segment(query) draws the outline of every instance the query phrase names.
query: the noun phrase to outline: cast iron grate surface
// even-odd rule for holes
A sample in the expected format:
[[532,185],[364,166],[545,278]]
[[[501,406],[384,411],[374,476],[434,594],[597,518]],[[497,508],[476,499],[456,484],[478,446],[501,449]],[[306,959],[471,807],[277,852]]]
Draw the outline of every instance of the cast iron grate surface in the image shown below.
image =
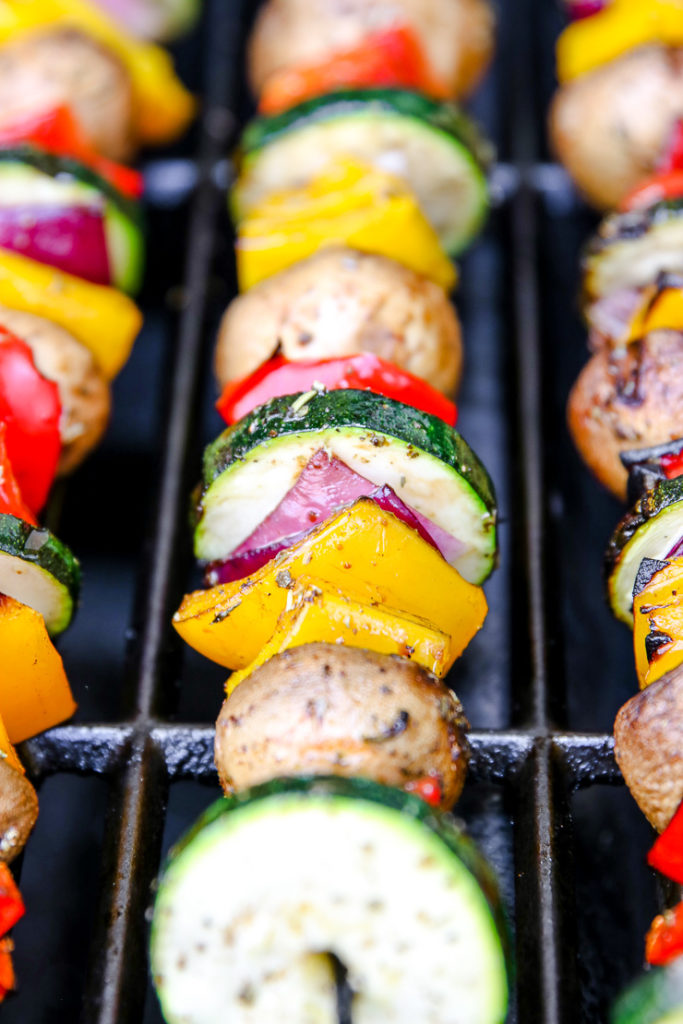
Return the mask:
[[[551,0],[521,0],[501,5],[497,64],[472,106],[498,147],[500,161],[492,175],[497,205],[482,241],[465,257],[458,299],[467,349],[459,426],[493,473],[501,504],[502,567],[487,589],[491,612],[485,628],[450,675],[473,723],[473,761],[465,796],[457,810],[498,871],[515,932],[517,975],[510,1020],[534,1024],[604,1021],[610,1000],[641,963],[643,930],[658,905],[655,884],[643,862],[649,833],[622,784],[613,759],[610,727],[616,708],[636,690],[628,633],[612,622],[601,598],[600,554],[620,510],[588,477],[572,451],[564,426],[563,406],[571,381],[587,356],[574,304],[578,247],[592,225],[561,170],[547,160],[543,121],[553,82],[553,42],[563,19]],[[15,933],[21,992],[2,1009],[5,1020],[29,1024],[78,1019],[85,1024],[158,1024],[161,1018],[149,983],[146,949],[151,888],[165,850],[218,792],[211,749],[224,672],[182,649],[169,622],[182,593],[196,581],[186,521],[187,496],[198,473],[201,446],[219,431],[209,364],[217,319],[235,289],[224,193],[229,173],[226,156],[249,109],[244,80],[244,44],[254,5],[245,0],[207,0],[203,24],[178,53],[181,71],[202,96],[202,119],[186,144],[146,165],[150,211],[150,265],[144,298],[146,325],[132,361],[117,386],[114,422],[106,443],[53,503],[50,514],[85,564],[85,591],[77,624],[61,645],[81,706],[76,721],[27,742],[22,752],[41,791],[41,820],[24,857],[22,881],[30,908]]]

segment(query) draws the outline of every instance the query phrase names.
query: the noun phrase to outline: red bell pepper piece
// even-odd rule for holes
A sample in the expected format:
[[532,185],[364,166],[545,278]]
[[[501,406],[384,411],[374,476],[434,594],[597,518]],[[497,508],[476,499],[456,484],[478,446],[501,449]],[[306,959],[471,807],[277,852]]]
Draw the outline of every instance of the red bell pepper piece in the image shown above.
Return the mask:
[[666,829],[659,837],[654,844],[648,855],[648,864],[679,884],[683,884],[683,802]]
[[18,921],[25,914],[25,907],[19,890],[6,863],[0,861],[0,936],[4,936]]
[[0,124],[0,146],[7,147],[25,143],[29,143],[48,152],[65,157],[71,157],[90,167],[127,197],[140,198],[144,188],[144,179],[139,172],[101,156],[86,139],[78,122],[68,107],[62,105],[37,112],[25,113],[12,120]]
[[61,448],[60,430],[61,404],[57,384],[43,377],[36,368],[30,346],[0,326],[0,422],[6,424],[5,442],[7,455],[12,466],[20,492],[29,508],[37,512],[44,504],[55,475]]
[[405,785],[405,789],[409,792],[414,793],[422,799],[429,805],[433,807],[438,807],[443,797],[442,787],[440,782],[435,776],[426,776],[410,782]]
[[370,353],[365,352],[346,357],[313,362],[289,361],[280,356],[274,357],[249,376],[226,385],[216,405],[219,412],[228,424],[236,423],[256,407],[276,397],[310,390],[314,385],[321,384],[328,390],[348,389],[373,391],[436,416],[453,426],[457,417],[456,406],[437,390],[421,379]]
[[16,981],[11,954],[14,949],[14,943],[9,939],[2,939],[0,942],[0,1002],[2,1002],[7,994],[16,988]]
[[678,119],[673,126],[665,153],[657,168],[660,175],[683,170],[683,119]]
[[655,918],[646,937],[646,961],[653,966],[664,966],[679,956],[683,954],[683,901],[676,906]]
[[640,185],[625,198],[620,205],[620,211],[625,212],[633,210],[646,208],[668,199],[678,199],[683,197],[683,170],[673,170],[661,174],[657,174]]
[[678,199],[683,197],[683,120],[677,120],[674,125],[666,151],[654,175],[638,186],[621,202],[620,209],[625,212],[636,209],[646,208],[668,199]]
[[7,427],[5,423],[0,423],[0,513],[9,514],[37,526],[38,524],[32,512],[25,503],[8,457],[5,440]]
[[259,113],[272,115],[287,109],[307,99],[344,87],[400,87],[414,89],[438,98],[448,98],[449,90],[431,70],[418,35],[409,25],[398,25],[371,33],[358,45],[331,54],[323,61],[283,69],[272,74],[265,83],[259,102]]
[[664,474],[667,479],[675,479],[683,474],[683,448],[677,453],[666,454],[661,457],[660,461]]

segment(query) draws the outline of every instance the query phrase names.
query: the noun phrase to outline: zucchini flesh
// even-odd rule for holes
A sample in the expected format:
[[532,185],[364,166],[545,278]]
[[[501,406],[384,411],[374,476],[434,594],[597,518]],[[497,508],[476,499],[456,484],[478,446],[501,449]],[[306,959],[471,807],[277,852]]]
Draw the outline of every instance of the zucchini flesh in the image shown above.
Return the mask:
[[[169,1024],[206,1024],[302,1020],[287,1007],[267,1017],[273,979],[282,991],[291,977],[293,986],[302,986],[302,968],[310,954],[333,953],[348,970],[354,1024],[500,1024],[505,1018],[508,989],[505,952],[505,927],[488,868],[448,818],[436,816],[415,797],[365,781],[325,778],[277,781],[215,804],[170,860],[158,891],[152,926],[151,951],[153,973],[164,1015]],[[290,992],[299,1007],[316,988]]]
[[484,171],[478,155],[484,150],[476,130],[458,110],[449,104],[439,104],[404,90],[348,90],[309,100],[275,118],[257,119],[246,132],[240,176],[231,198],[234,215],[239,220],[271,193],[305,184],[338,158],[353,158],[407,180],[447,252],[457,256],[479,232],[487,214],[488,190]]
[[667,200],[642,210],[612,214],[603,220],[599,232],[590,242],[584,253],[582,261],[584,294],[587,301],[591,302],[618,289],[640,288],[654,282],[660,273],[683,274],[683,200]]
[[277,506],[296,481],[307,462],[321,447],[377,486],[390,485],[403,502],[418,511],[466,545],[453,564],[467,581],[479,584],[494,568],[496,553],[496,507],[493,486],[482,464],[458,433],[438,418],[370,392],[343,390],[322,394],[315,392],[272,400],[223,433],[204,453],[204,486],[198,509],[199,517],[195,533],[195,554],[207,563],[227,558]]
[[645,493],[630,512],[624,517],[611,538],[606,556],[605,570],[609,603],[615,616],[626,624],[632,627],[633,592],[638,572],[643,559],[665,560],[677,543],[683,536],[683,477],[672,480],[663,480],[652,490]]
[[11,515],[0,513],[0,592],[36,610],[43,616],[48,632],[53,636],[65,630],[73,617],[80,587],[80,566],[71,551],[48,530],[37,528]]

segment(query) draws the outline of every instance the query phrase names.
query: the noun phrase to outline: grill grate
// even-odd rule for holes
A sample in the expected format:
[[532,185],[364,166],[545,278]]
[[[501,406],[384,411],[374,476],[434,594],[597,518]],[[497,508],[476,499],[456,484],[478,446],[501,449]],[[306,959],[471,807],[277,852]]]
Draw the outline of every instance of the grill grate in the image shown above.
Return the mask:
[[[585,613],[603,634],[610,626],[597,591],[600,530],[616,517],[616,509],[580,476],[562,429],[561,402],[583,353],[567,299],[576,275],[577,210],[563,172],[545,161],[540,117],[549,97],[553,57],[549,49],[560,22],[551,0],[520,0],[503,6],[497,70],[477,101],[477,112],[498,142],[502,160],[494,177],[501,204],[481,245],[466,259],[459,307],[462,310],[469,367],[461,403],[461,427],[492,472],[503,501],[504,560],[500,575],[490,585],[491,622],[453,673],[455,686],[477,728],[471,736],[474,754],[463,814],[498,867],[514,919],[517,955],[516,1003],[510,1016],[530,1024],[604,1020],[606,1003],[639,961],[641,935],[631,924],[615,948],[622,959],[619,970],[596,971],[587,962],[596,956],[613,956],[600,946],[615,934],[608,927],[596,935],[582,920],[585,892],[601,892],[603,869],[612,852],[606,847],[586,869],[586,847],[620,833],[603,827],[603,801],[592,800],[602,784],[620,784],[607,732],[569,732],[567,724],[608,726],[610,714],[633,687],[627,674],[624,693],[604,677],[604,697],[577,715],[569,689],[576,682],[575,647],[586,639],[567,609],[580,589],[556,543],[563,533],[570,549],[579,545],[594,574],[585,582]],[[110,784],[100,889],[81,1019],[83,1024],[129,1024],[160,1019],[149,997],[146,953],[149,892],[164,848],[190,821],[166,818],[172,784],[191,779],[214,783],[212,714],[217,713],[220,696],[215,673],[206,685],[209,696],[189,703],[188,723],[174,721],[179,681],[181,712],[209,678],[208,669],[181,652],[170,627],[170,617],[192,574],[184,509],[197,469],[210,386],[202,394],[209,349],[215,275],[224,276],[223,252],[227,227],[223,211],[227,153],[244,112],[241,64],[249,5],[236,0],[207,0],[202,37],[203,113],[195,159],[158,160],[150,169],[151,202],[162,210],[190,204],[183,308],[178,316],[177,345],[165,388],[164,446],[145,558],[141,560],[123,679],[126,713],[112,722],[65,725],[24,745],[30,775],[39,781],[62,772],[106,777]],[[647,886],[642,847],[618,853],[617,886]],[[608,666],[629,664],[628,635],[610,632]],[[552,329],[571,356],[549,355],[540,340]],[[583,500],[597,510],[597,526],[584,530],[580,519]],[[589,815],[574,793],[585,788],[592,795]],[[17,1020],[33,1024],[22,1011],[22,994],[16,998]]]

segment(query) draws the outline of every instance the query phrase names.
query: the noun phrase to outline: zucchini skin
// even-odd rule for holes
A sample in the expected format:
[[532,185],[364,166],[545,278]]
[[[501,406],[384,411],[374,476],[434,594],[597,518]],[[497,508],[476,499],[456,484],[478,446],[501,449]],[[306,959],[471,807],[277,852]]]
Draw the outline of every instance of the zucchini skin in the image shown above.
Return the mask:
[[140,205],[117,190],[115,186],[92,169],[73,158],[61,156],[43,151],[28,144],[0,149],[0,162],[11,163],[22,163],[50,177],[56,178],[60,175],[67,175],[86,185],[95,189],[118,208],[119,212],[129,219],[140,232],[144,232],[144,220]]
[[610,1024],[657,1024],[666,1015],[678,1010],[683,1017],[683,959],[678,959],[666,967],[653,969],[639,978],[619,997],[614,1006],[610,1018]]
[[[479,852],[472,840],[461,830],[452,815],[433,809],[417,796],[362,778],[346,778],[335,776],[299,776],[271,781],[218,800],[211,804],[194,825],[169,852],[164,871],[168,870],[179,855],[188,848],[203,830],[225,815],[270,797],[298,795],[323,797],[332,801],[336,798],[353,799],[377,804],[393,809],[409,818],[418,820],[441,840],[451,853],[460,859],[481,889],[487,903],[500,939],[506,964],[508,985],[511,992],[514,982],[514,971],[510,928],[494,872]],[[163,874],[158,887],[163,885]]]
[[0,551],[30,563],[53,576],[67,591],[71,599],[71,608],[63,623],[49,629],[52,635],[61,632],[69,625],[79,597],[81,582],[81,573],[80,564],[69,548],[48,530],[34,527],[30,523],[3,512],[0,516]]
[[455,470],[479,496],[491,515],[495,515],[496,501],[494,487],[486,469],[463,438],[451,427],[437,417],[372,392],[347,389],[312,394],[310,401],[297,406],[304,393],[276,398],[259,407],[232,427],[228,428],[205,449],[203,465],[203,491],[207,490],[222,472],[235,462],[246,457],[253,449],[271,440],[289,435],[335,429],[341,431],[346,427],[366,429],[373,445],[380,447],[384,444],[382,435],[393,437],[440,460]]
[[307,100],[279,114],[269,117],[258,117],[252,120],[244,131],[237,154],[239,163],[290,129],[353,113],[363,114],[372,108],[425,123],[435,130],[449,135],[467,148],[482,171],[486,170],[492,159],[491,147],[483,138],[474,124],[455,104],[436,101],[412,90],[372,88],[368,89],[344,89]]
[[653,489],[646,492],[637,500],[633,508],[623,517],[611,537],[604,557],[604,578],[607,583],[618,566],[623,550],[639,529],[670,505],[683,501],[683,476],[672,480],[660,480]]
[[603,219],[598,231],[588,242],[583,253],[583,260],[598,256],[614,243],[631,240],[642,237],[651,229],[673,219],[683,216],[683,199],[666,199],[647,207],[627,212],[610,214]]

